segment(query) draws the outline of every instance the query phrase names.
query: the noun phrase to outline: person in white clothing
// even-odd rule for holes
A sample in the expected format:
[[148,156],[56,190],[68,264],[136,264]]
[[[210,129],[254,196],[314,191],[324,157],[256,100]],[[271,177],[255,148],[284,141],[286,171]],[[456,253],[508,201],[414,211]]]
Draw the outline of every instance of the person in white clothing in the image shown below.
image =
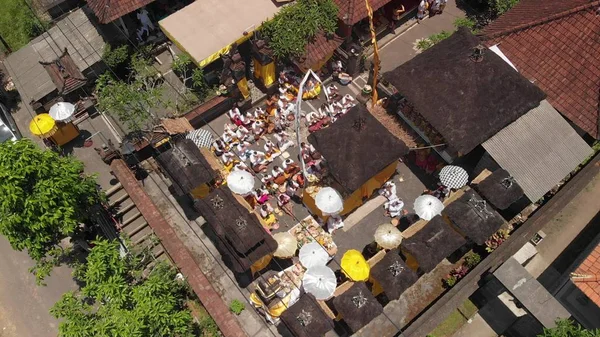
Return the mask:
[[392,200],[398,198],[396,192],[396,185],[393,181],[389,181],[384,184],[382,188],[380,189],[379,194],[385,197],[389,200]]
[[386,210],[386,215],[387,215],[393,218],[401,215],[404,204],[403,201],[398,198],[386,202],[384,205],[384,209]]
[[274,136],[277,142],[277,146],[281,152],[284,152],[288,148],[295,145],[294,144],[289,138],[289,134],[283,130],[281,130],[281,131],[275,134]]
[[338,215],[331,215],[327,220],[327,230],[330,234],[334,232],[335,230],[340,229],[344,227],[344,224],[342,218]]
[[417,18],[417,22],[419,22],[424,19],[426,12],[428,8],[428,4],[426,0],[421,0],[418,6]]

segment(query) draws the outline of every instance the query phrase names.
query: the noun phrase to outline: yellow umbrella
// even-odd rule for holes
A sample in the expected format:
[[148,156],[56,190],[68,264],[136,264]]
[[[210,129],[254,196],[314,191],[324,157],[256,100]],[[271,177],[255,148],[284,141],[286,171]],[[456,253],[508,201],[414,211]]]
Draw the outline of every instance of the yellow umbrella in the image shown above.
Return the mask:
[[58,129],[55,120],[48,114],[39,114],[33,118],[33,119],[30,123],[29,127],[32,134],[44,138],[48,138],[55,134]]
[[363,256],[359,251],[355,250],[348,250],[344,255],[341,260],[341,267],[346,276],[353,281],[367,281],[369,277],[370,267],[367,262]]

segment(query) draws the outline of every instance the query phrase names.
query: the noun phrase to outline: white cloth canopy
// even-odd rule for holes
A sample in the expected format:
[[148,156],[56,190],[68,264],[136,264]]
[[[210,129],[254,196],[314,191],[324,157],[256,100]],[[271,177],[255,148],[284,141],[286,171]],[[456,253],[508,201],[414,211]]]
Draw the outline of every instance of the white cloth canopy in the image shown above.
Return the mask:
[[311,242],[301,247],[299,254],[299,259],[301,263],[305,268],[309,269],[316,266],[325,266],[329,260],[330,257],[326,250],[317,242]]
[[227,184],[231,191],[237,194],[245,195],[253,191],[255,182],[254,176],[250,173],[246,171],[241,170],[237,170],[230,173],[227,177]]
[[72,120],[76,109],[74,105],[70,103],[66,102],[58,102],[51,107],[49,111],[50,116],[56,121],[68,123]]
[[443,203],[437,198],[431,195],[421,195],[415,200],[414,205],[414,209],[416,214],[421,218],[428,221],[437,215],[441,214],[444,207]]
[[336,277],[332,269],[326,266],[317,266],[310,268],[304,273],[303,280],[303,286],[305,291],[313,295],[318,300],[326,300],[332,296],[337,286]]
[[343,210],[343,200],[340,194],[334,189],[330,187],[324,187],[318,191],[315,197],[315,201],[317,208],[322,211],[326,215],[337,214]]
[[403,238],[401,232],[394,225],[390,224],[381,224],[377,229],[374,235],[374,238],[378,245],[385,249],[392,249],[397,248],[400,244]]

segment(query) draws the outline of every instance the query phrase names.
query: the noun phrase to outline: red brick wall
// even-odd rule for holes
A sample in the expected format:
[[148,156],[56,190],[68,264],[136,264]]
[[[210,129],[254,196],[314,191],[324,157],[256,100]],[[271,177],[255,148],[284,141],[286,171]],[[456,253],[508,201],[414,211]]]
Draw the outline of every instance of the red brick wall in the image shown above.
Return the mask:
[[152,201],[142,188],[123,160],[114,160],[111,164],[111,169],[141,213],[158,237],[168,253],[174,261],[208,312],[213,318],[225,337],[248,337],[242,329],[237,320],[229,310],[227,306],[193,259],[191,254]]

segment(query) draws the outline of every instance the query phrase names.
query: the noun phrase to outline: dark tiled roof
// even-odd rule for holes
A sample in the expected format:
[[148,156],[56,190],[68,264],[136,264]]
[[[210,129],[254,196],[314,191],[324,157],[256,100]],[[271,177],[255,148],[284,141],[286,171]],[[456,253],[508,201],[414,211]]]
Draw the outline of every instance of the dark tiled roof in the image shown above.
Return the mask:
[[399,255],[397,250],[395,249],[387,252],[383,259],[373,266],[371,270],[371,277],[380,283],[387,297],[391,300],[398,300],[404,291],[414,284],[418,279],[418,275],[413,270],[409,268]]
[[51,62],[40,62],[49,75],[52,81],[55,85],[58,91],[59,95],[67,94],[82,86],[86,83],[86,79],[69,54],[65,47],[63,54],[55,60]]
[[313,40],[306,45],[305,50],[305,54],[294,63],[303,71],[305,71],[322,62],[327,58],[331,56],[332,54],[343,42],[342,38],[334,34],[332,38],[329,38],[322,32],[316,35]]
[[[333,299],[333,304],[335,308],[342,317],[345,322],[350,328],[352,332],[356,332],[378,316],[383,312],[383,308],[367,287],[364,282],[356,282],[346,291]],[[360,301],[360,299],[367,300],[365,301]],[[363,305],[356,305],[359,303]]]
[[92,10],[98,19],[99,22],[103,24],[109,23],[117,19],[122,16],[138,9],[154,1],[155,0],[87,0],[88,5]]
[[442,41],[390,72],[384,75],[398,90],[414,108],[416,112],[442,136],[451,153],[456,153],[460,156],[466,154],[529,111],[538,106],[546,96],[541,90],[517,72],[492,51],[483,50],[483,59],[479,62],[472,61],[473,50],[480,45],[480,41],[465,28],[461,28],[450,37]]
[[309,135],[308,142],[314,146],[317,151],[321,153],[326,160],[331,174],[339,184],[343,186],[345,190],[340,192],[344,194],[350,194],[358,189],[366,182],[409,151],[404,143],[389,132],[364,106],[359,104],[351,109],[330,126]]
[[[334,328],[333,321],[324,313],[313,295],[307,293],[302,295],[298,301],[281,314],[281,321],[288,327],[295,337],[311,337],[322,336]],[[309,317],[308,323],[300,321],[300,318],[303,313]]]
[[518,200],[523,196],[524,192],[522,188],[518,184],[505,169],[498,169],[478,184],[475,187],[481,195],[493,205],[499,209],[503,210],[508,208],[512,204]]
[[[338,13],[338,17],[345,23],[349,25],[353,25],[368,16],[365,0],[334,0],[339,9]],[[375,11],[392,0],[369,0],[373,11]]]
[[489,46],[499,44],[500,49],[522,74],[547,93],[549,102],[564,115],[586,132],[595,137],[599,138],[600,65],[600,20],[596,12],[600,4],[599,0],[572,0],[568,1],[556,0],[524,0],[487,27],[481,34]]

